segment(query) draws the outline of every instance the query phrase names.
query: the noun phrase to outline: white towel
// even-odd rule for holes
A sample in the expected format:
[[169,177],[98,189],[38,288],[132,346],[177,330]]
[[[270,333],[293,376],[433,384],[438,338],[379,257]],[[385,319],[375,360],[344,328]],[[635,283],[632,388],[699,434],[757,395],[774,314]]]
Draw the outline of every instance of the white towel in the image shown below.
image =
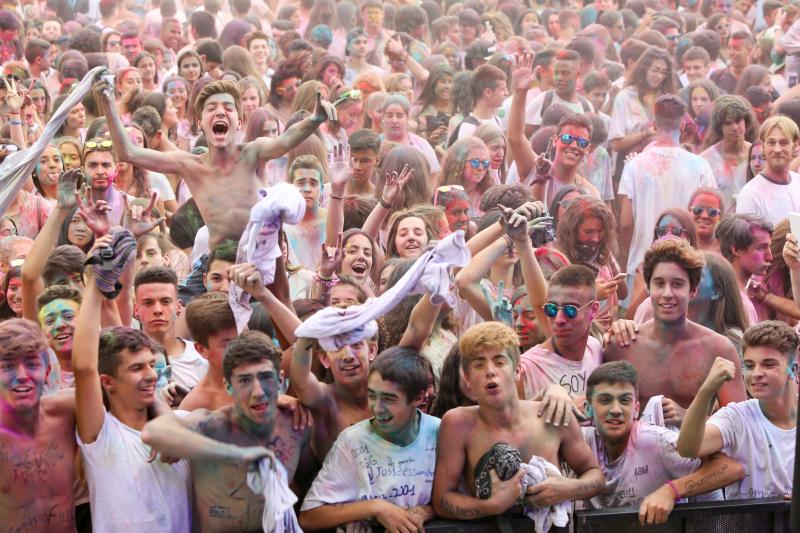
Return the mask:
[[[525,507],[525,514],[534,521],[536,532],[541,533],[548,531],[552,525],[562,527],[567,526],[572,507],[571,501],[565,501],[549,507]],[[562,475],[557,466],[538,456],[532,456],[528,463],[523,463],[519,466],[524,472],[521,482],[524,495],[528,488],[532,487],[548,478],[548,474],[558,476]]]
[[55,111],[38,140],[32,146],[8,156],[0,166],[0,213],[5,213],[19,191],[31,175],[42,153],[55,137],[57,130],[61,127],[72,108],[82,101],[85,96],[90,92],[96,75],[106,67],[97,67],[85,75],[79,84],[75,86],[63,104]]
[[664,418],[662,401],[665,395],[657,395],[650,398],[641,414],[639,419],[640,421],[665,428],[677,433],[680,431],[680,427],[673,425],[666,425]]
[[450,266],[463,267],[469,262],[471,255],[464,241],[464,232],[459,230],[453,233],[441,241],[431,250],[420,256],[412,266],[396,284],[378,298],[371,298],[362,304],[345,308],[328,307],[314,314],[296,329],[295,335],[299,337],[319,339],[321,347],[327,351],[336,351],[345,345],[373,336],[377,330],[377,325],[374,321],[392,309],[406,296],[426,292],[430,295],[431,302],[435,304],[446,303],[452,307],[456,303]]
[[262,526],[264,533],[302,533],[294,511],[293,506],[297,501],[296,495],[289,489],[287,472],[280,462],[276,462],[273,469],[271,459],[264,458],[259,462],[258,469],[247,473],[247,485],[253,492],[264,496],[264,510],[262,516]]
[[[274,282],[276,260],[281,254],[278,238],[282,223],[295,224],[301,221],[305,212],[305,201],[296,186],[285,183],[279,183],[268,189],[259,189],[258,194],[261,199],[251,208],[250,218],[238,245],[236,263],[253,263],[262,275],[264,286]],[[241,332],[246,326],[252,313],[249,294],[232,282],[229,288],[229,302],[235,317],[238,331]]]

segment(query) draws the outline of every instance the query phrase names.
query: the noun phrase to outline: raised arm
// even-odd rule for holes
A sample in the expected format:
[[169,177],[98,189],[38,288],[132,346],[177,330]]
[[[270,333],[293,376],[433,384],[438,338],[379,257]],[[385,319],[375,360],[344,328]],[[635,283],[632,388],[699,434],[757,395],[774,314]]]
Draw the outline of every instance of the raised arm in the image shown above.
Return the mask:
[[165,174],[174,174],[184,177],[187,181],[191,180],[192,173],[188,172],[187,164],[194,157],[184,152],[160,152],[150,149],[139,147],[132,142],[126,132],[114,101],[113,88],[106,80],[101,79],[93,86],[93,94],[99,108],[101,115],[107,118],[109,129],[116,153],[120,161],[131,162],[144,169]]
[[294,343],[296,339],[294,333],[297,327],[302,323],[292,309],[291,310],[264,286],[262,276],[254,264],[239,264],[229,267],[230,280],[240,287],[263,305],[273,323],[282,334],[289,344]]
[[677,450],[682,457],[703,457],[719,452],[724,445],[721,432],[716,426],[707,424],[707,415],[711,411],[716,395],[725,382],[740,379],[737,374],[735,363],[723,357],[717,357],[714,362],[705,380],[701,386],[686,413],[679,434],[677,445]]
[[[531,230],[541,225],[552,224],[552,218],[543,216],[546,212],[545,206],[538,201],[525,204],[518,209],[517,213],[524,213],[527,221],[524,225],[526,231],[520,231],[507,222],[506,231],[514,243],[520,258],[523,277],[527,291],[528,301],[533,310],[544,335],[549,338],[552,334],[549,321],[543,310],[547,293],[547,283],[539,264],[535,257],[535,253],[530,236]],[[510,219],[510,214],[506,211],[503,219]]]
[[[717,399],[720,406],[724,406],[733,402],[739,402],[747,400],[747,394],[743,379],[741,378],[729,380],[723,383],[717,394]],[[739,356],[731,342],[726,339],[719,339],[720,346],[718,351],[729,363],[733,364],[734,372],[736,376],[743,376],[741,361]]]
[[312,347],[314,343],[314,339],[298,338],[294,346],[290,368],[290,379],[300,401],[307,407],[313,411],[322,407],[326,397],[325,385],[318,380],[311,370],[312,364]]
[[325,244],[332,246],[336,245],[337,238],[344,230],[344,197],[347,184],[352,177],[348,163],[349,159],[349,147],[341,144],[334,148],[333,161],[331,165],[329,181],[331,193],[327,211],[326,238]]
[[35,321],[37,316],[36,299],[44,288],[41,276],[45,265],[57,242],[61,226],[77,205],[75,195],[78,180],[81,174],[79,169],[64,172],[59,178],[57,203],[35,240],[23,264],[21,275],[22,283],[23,317]]
[[[87,444],[95,441],[102,428],[105,416],[103,396],[98,367],[101,309],[103,297],[96,285],[93,270],[89,267],[85,272],[86,284],[74,334],[74,345],[72,353],[72,364],[75,381],[76,411],[77,431],[82,441]],[[107,235],[97,239],[94,247],[109,246],[113,240]]]
[[494,242],[471,259],[467,266],[461,269],[455,277],[455,282],[460,296],[467,301],[483,320],[490,321],[494,320],[490,304],[486,299],[481,284],[482,279],[487,276],[491,268],[503,255],[512,253],[512,241],[504,234]]
[[423,86],[428,79],[430,74],[428,70],[423,67],[403,46],[397,34],[388,38],[386,45],[386,51],[405,63],[409,70],[417,81],[419,86]]
[[391,173],[387,173],[383,190],[379,198],[379,202],[372,211],[363,225],[362,230],[370,236],[374,241],[379,242],[379,235],[385,219],[402,190],[413,174],[414,170],[405,165],[399,176],[396,171]]
[[527,178],[536,165],[536,156],[528,140],[525,136],[525,110],[528,91],[535,80],[535,75],[533,71],[533,54],[525,51],[522,56],[516,56],[516,65],[512,75],[514,92],[511,105],[509,118],[508,135],[509,146],[513,154],[514,161],[516,162],[519,180],[522,184]]
[[330,102],[324,101],[318,91],[314,114],[288,128],[285,132],[275,139],[259,138],[248,145],[248,151],[251,145],[255,148],[259,164],[263,164],[270,160],[281,157],[311,135],[326,120],[337,121],[336,109]]
[[410,316],[408,325],[398,345],[402,347],[406,347],[413,348],[420,351],[430,336],[437,321],[438,316],[442,308],[442,304],[435,305],[431,303],[429,294],[425,294],[419,302],[413,308]]

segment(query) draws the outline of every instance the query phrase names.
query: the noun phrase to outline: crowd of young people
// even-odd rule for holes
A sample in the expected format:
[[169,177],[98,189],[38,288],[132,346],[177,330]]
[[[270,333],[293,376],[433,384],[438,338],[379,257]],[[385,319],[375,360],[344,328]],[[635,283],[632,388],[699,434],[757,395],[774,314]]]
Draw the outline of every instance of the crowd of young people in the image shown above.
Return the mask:
[[676,504],[693,501],[791,497],[798,399],[800,292],[800,4],[773,0],[584,0],[437,0],[382,2],[378,0],[87,0],[7,1],[0,12],[0,448],[0,529],[25,532],[360,531],[421,532],[432,519],[475,520],[496,515],[527,515],[536,531],[569,531],[573,510],[633,506],[642,525],[665,523]]

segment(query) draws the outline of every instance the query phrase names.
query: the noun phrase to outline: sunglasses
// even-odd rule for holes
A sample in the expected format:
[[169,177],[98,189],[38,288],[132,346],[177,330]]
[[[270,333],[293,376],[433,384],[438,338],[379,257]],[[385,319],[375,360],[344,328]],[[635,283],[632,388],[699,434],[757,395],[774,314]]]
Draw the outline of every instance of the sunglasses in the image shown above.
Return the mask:
[[707,212],[707,213],[710,218],[714,218],[720,215],[720,210],[715,208],[707,208],[696,206],[691,208],[691,213],[696,217],[702,216],[703,212]]
[[549,302],[543,305],[543,309],[546,316],[550,318],[556,318],[559,310],[563,310],[564,314],[568,319],[575,319],[580,311],[596,301],[592,300],[579,307],[572,304],[568,304],[561,306],[551,302]]
[[590,140],[585,138],[566,133],[564,133],[559,136],[559,138],[563,144],[569,146],[574,141],[576,142],[577,146],[583,149],[587,148],[590,144]]
[[113,142],[110,140],[103,140],[99,142],[93,141],[86,141],[84,144],[84,154],[85,154],[91,151],[100,150],[111,150],[113,147]]
[[667,35],[665,36],[667,40],[674,42],[679,40],[681,37],[681,35],[677,34],[673,34],[675,35]]
[[439,193],[446,194],[452,191],[458,191],[465,192],[464,186],[459,185],[456,184],[452,185],[444,185],[437,188],[434,195],[433,202],[435,208],[438,204]]
[[477,158],[473,158],[473,159],[468,160],[469,163],[472,168],[476,170],[480,168],[481,164],[482,164],[484,169],[488,169],[490,165],[490,160],[481,160]]
[[679,227],[658,226],[655,230],[655,233],[658,238],[662,238],[668,234],[671,234],[676,237],[683,237],[687,233],[686,229]]

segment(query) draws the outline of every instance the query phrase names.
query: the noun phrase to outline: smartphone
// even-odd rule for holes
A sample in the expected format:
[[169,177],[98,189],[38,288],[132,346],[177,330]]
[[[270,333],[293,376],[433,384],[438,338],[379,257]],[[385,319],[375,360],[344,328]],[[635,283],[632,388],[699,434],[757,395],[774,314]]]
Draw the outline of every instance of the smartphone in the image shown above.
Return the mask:
[[625,273],[619,273],[614,276],[614,279],[624,279],[630,275],[631,274]]
[[791,88],[798,84],[798,74],[796,73],[792,73],[790,74],[789,74],[787,79],[788,83],[788,87]]
[[553,143],[552,136],[548,141],[547,147],[545,152],[547,159],[551,161],[551,162],[554,161],[555,157],[555,147]]
[[789,212],[788,217],[790,224],[790,230],[792,234],[799,238],[800,238],[800,213],[793,212]]

